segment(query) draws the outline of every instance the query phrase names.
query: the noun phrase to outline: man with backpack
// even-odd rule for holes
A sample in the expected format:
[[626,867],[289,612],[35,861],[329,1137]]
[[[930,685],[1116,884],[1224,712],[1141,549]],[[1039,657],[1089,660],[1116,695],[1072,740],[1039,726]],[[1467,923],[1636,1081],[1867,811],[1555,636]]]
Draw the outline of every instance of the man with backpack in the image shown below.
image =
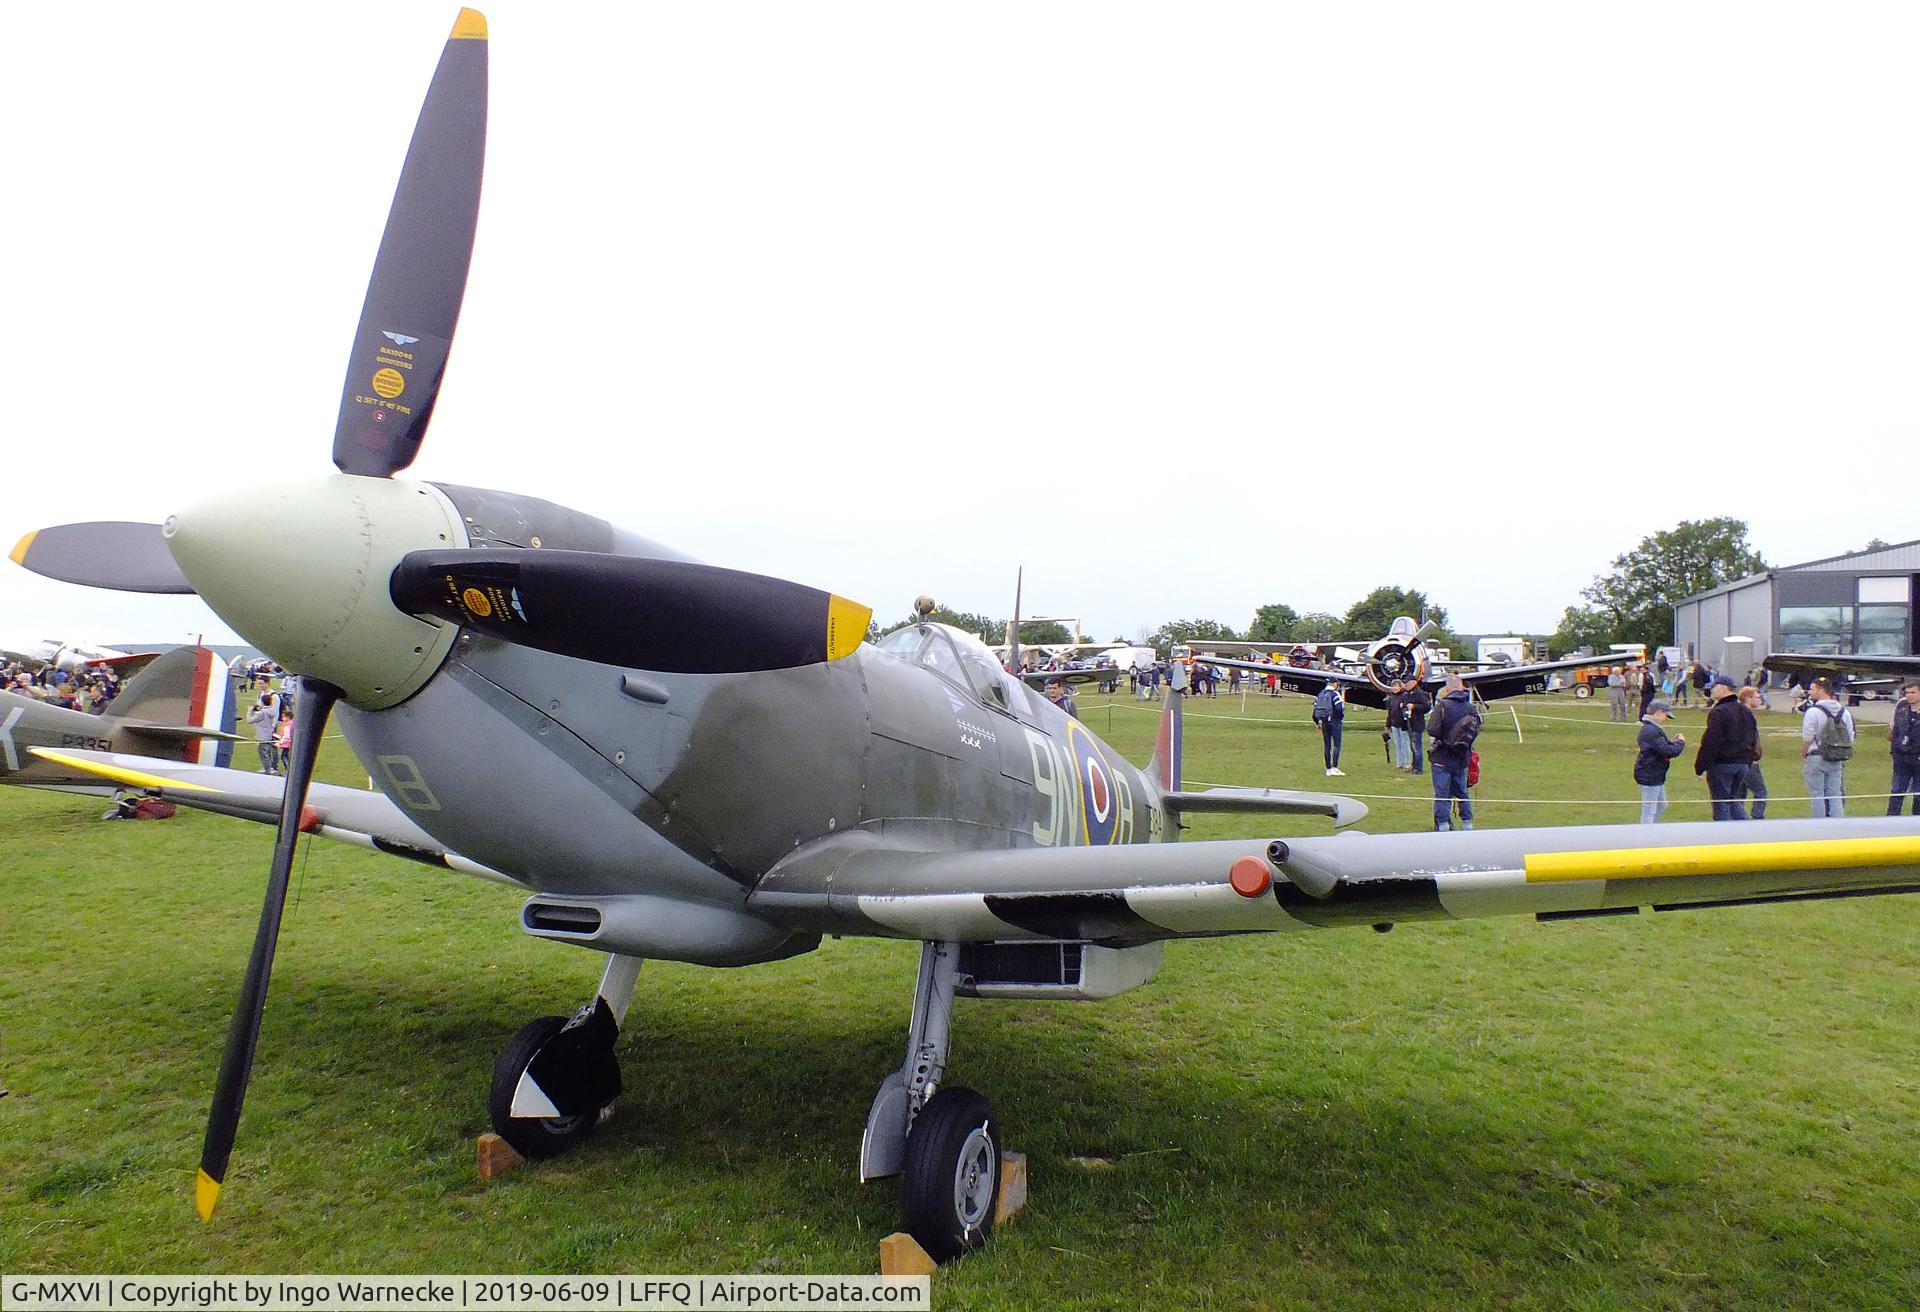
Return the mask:
[[1459,803],[1459,829],[1473,829],[1473,811],[1469,790],[1469,771],[1474,757],[1473,746],[1481,729],[1481,716],[1462,680],[1456,674],[1448,676],[1444,693],[1435,704],[1429,727],[1433,742],[1430,754],[1434,807],[1434,828],[1440,831],[1454,829],[1452,814],[1454,801]]
[[1803,775],[1807,784],[1814,818],[1844,816],[1844,768],[1853,753],[1855,726],[1851,712],[1838,702],[1829,683],[1822,678],[1811,685],[1811,702],[1803,717],[1801,735],[1803,746]]
[[1344,698],[1337,684],[1329,681],[1315,697],[1312,714],[1313,720],[1319,726],[1323,739],[1323,752],[1326,776],[1344,776],[1345,772],[1339,768],[1345,708]]
[[1731,678],[1715,676],[1707,690],[1713,701],[1693,764],[1696,775],[1705,777],[1712,804],[1713,820],[1748,820],[1744,799],[1747,776],[1758,747],[1757,717],[1740,702]]
[[1920,678],[1904,680],[1901,690],[1902,700],[1896,705],[1889,733],[1893,764],[1893,771],[1887,815],[1900,815],[1903,797],[1912,796],[1912,813],[1920,817]]

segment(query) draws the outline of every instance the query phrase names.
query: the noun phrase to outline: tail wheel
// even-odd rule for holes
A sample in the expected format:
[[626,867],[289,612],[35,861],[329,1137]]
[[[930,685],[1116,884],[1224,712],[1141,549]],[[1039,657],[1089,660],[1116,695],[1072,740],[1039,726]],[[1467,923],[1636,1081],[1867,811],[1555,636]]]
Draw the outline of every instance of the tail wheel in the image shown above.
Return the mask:
[[998,1124],[988,1099],[968,1088],[940,1090],[922,1109],[914,1120],[906,1146],[901,1192],[902,1225],[935,1260],[944,1262],[983,1245],[991,1233],[1000,1187],[1001,1143]]

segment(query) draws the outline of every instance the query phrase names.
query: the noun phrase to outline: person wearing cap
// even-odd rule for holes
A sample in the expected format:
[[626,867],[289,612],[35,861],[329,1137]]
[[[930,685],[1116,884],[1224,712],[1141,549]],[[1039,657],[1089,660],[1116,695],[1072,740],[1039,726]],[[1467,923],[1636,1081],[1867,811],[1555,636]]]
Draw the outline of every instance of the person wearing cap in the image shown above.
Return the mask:
[[1611,668],[1607,676],[1607,684],[1609,707],[1609,721],[1627,722],[1627,693],[1625,673],[1622,668],[1617,666]]
[[1666,781],[1670,762],[1684,751],[1685,737],[1679,734],[1669,736],[1664,727],[1672,715],[1673,706],[1662,698],[1649,701],[1638,732],[1638,752],[1633,769],[1634,779],[1640,790],[1641,800],[1640,823],[1657,823],[1668,808]]
[[1747,773],[1758,745],[1757,718],[1739,700],[1733,680],[1723,675],[1715,676],[1707,687],[1713,702],[1695,758],[1695,774],[1706,778],[1714,820],[1745,820],[1749,818],[1743,800]]
[[1052,703],[1071,717],[1077,719],[1077,707],[1068,693],[1064,679],[1056,677],[1047,680],[1045,686],[1045,695]]
[[[1769,793],[1761,765],[1764,749],[1760,739],[1756,737],[1753,759],[1749,766],[1742,796],[1748,801],[1751,818],[1759,821],[1766,817]],[[1763,696],[1759,688],[1749,684],[1739,688],[1737,695],[1742,704],[1757,717],[1763,703]]]

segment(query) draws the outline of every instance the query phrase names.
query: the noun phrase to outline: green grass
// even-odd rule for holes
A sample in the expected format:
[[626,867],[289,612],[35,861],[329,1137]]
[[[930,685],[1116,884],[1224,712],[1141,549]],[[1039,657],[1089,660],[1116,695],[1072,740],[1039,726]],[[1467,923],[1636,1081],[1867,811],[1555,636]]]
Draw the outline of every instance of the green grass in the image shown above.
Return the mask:
[[[962,1002],[950,1078],[988,1093],[1033,1172],[1032,1205],[991,1247],[935,1277],[938,1307],[1915,1308],[1920,1296],[1920,899],[1888,898],[1542,925],[1523,919],[1176,943],[1153,984],[1103,1005]],[[0,789],[0,1196],[0,1271],[872,1271],[876,1241],[896,1226],[892,1186],[853,1181],[854,1153],[874,1085],[900,1058],[916,955],[913,945],[847,940],[790,962],[732,972],[649,964],[621,1048],[628,1087],[617,1117],[581,1153],[480,1186],[471,1166],[492,1060],[509,1033],[532,1014],[566,1011],[593,988],[598,958],[519,935],[512,891],[323,842],[302,851],[252,1089],[220,1215],[203,1227],[189,1201],[208,1095],[256,914],[271,838],[264,828],[185,812],[170,824],[100,824],[94,801]],[[1525,743],[1500,705],[1484,736],[1483,825],[1627,821],[1633,799],[1631,729],[1563,696],[1520,704]],[[1369,830],[1425,827],[1424,783],[1383,768],[1374,713],[1350,721],[1345,780],[1325,781],[1304,699],[1198,702],[1187,735],[1190,779],[1378,794]],[[1144,760],[1154,715],[1089,696],[1082,717],[1134,760]],[[343,743],[331,741],[321,777],[364,784]],[[1705,814],[1684,764],[1675,771],[1676,819]],[[1883,758],[1864,750],[1854,786],[1885,787]],[[1205,817],[1196,837],[1260,831],[1233,818]],[[1783,798],[1799,781],[1783,762],[1772,781]]]

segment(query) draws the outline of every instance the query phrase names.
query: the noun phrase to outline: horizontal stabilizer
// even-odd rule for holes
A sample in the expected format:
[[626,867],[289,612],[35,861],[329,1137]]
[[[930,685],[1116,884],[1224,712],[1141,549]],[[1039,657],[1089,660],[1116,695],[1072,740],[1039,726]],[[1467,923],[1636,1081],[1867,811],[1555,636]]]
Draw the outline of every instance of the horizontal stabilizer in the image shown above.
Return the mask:
[[1368,807],[1357,799],[1334,794],[1278,789],[1223,787],[1197,791],[1170,792],[1163,796],[1164,804],[1175,813],[1246,813],[1323,815],[1333,818],[1336,828],[1352,825],[1368,815]]
[[155,724],[134,720],[121,720],[120,727],[153,737],[181,740],[213,740],[235,742],[253,741],[240,735],[221,730],[188,725],[175,725]]

